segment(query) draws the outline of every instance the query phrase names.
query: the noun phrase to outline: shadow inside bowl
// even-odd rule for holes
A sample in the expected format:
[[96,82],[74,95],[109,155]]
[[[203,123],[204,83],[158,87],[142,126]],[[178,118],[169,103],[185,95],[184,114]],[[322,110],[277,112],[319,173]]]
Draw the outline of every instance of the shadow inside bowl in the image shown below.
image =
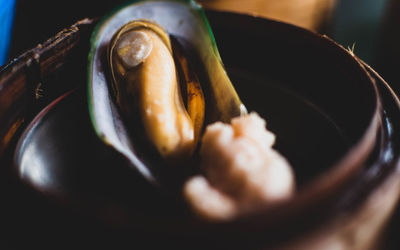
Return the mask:
[[[20,177],[42,192],[54,196],[62,197],[68,202],[74,203],[78,200],[92,209],[107,206],[113,203],[128,207],[125,213],[144,213],[150,215],[155,212],[161,213],[156,209],[149,209],[154,193],[143,192],[143,187],[149,186],[130,169],[126,167],[127,163],[117,154],[102,144],[94,133],[89,117],[83,90],[77,90],[65,95],[52,103],[37,116],[25,132],[17,148],[16,163]],[[362,119],[362,114],[355,119],[346,120],[358,108],[363,111],[367,103],[361,103],[362,108],[357,106],[360,100],[349,98],[345,108],[343,100],[341,104],[330,106],[330,92],[324,97],[315,86],[332,84],[331,89],[344,88],[347,94],[357,94],[365,98],[368,92],[362,94],[362,89],[352,88],[352,82],[344,77],[339,84],[328,77],[323,84],[321,79],[302,74],[307,80],[297,75],[296,79],[288,80],[281,76],[287,71],[292,72],[291,68],[285,67],[285,72],[281,72],[280,65],[263,65],[268,68],[268,73],[257,72],[253,64],[242,64],[227,60],[228,73],[243,101],[249,110],[257,112],[267,120],[267,127],[277,135],[276,147],[291,163],[295,171],[298,188],[327,170],[343,156],[357,139],[355,134],[366,129],[368,123]],[[309,70],[310,64],[308,60],[294,69]],[[299,91],[292,88],[291,84],[303,85],[304,80],[308,83]],[[319,96],[317,100],[307,97],[303,93]],[[336,74],[336,68],[328,67],[331,71],[326,74]],[[326,112],[325,105],[330,107],[330,112]],[[225,47],[223,53],[231,54]],[[313,65],[314,69],[321,70]],[[271,61],[276,60],[270,56]],[[161,210],[165,213],[165,207]]]
[[[365,72],[356,60],[330,40],[292,26],[262,19],[225,13],[210,13],[211,22],[225,66],[243,102],[250,111],[256,111],[267,120],[267,127],[277,135],[276,147],[291,163],[294,169],[299,190],[322,174],[330,170],[361,141],[376,114],[377,104],[376,90]],[[158,224],[157,219],[165,217],[187,219],[189,215],[180,202],[168,205],[135,173],[119,155],[102,144],[95,134],[90,123],[84,91],[79,89],[50,104],[30,125],[20,140],[15,156],[17,172],[23,181],[46,196],[52,197],[89,217],[94,217],[109,223],[135,224],[138,226]]]

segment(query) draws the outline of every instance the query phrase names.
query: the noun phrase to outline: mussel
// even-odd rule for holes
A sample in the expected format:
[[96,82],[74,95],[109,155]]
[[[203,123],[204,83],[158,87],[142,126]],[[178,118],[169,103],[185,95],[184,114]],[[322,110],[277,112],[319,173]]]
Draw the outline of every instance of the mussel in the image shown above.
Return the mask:
[[[206,115],[206,124],[215,121],[229,122],[231,118],[248,112],[240,100],[224,68],[209,24],[200,6],[194,0],[158,1],[149,0],[134,2],[115,11],[100,22],[92,35],[88,70],[89,104],[92,123],[98,136],[105,142],[128,159],[132,167],[136,169],[148,180],[156,185],[163,185],[162,178],[158,172],[159,166],[153,166],[147,158],[140,153],[142,144],[135,142],[129,121],[141,120],[142,129],[159,154],[166,159],[185,159],[194,152],[203,125],[204,111]],[[196,72],[186,58],[189,51],[196,57],[202,76],[201,87]],[[187,97],[186,107],[182,99],[179,82]],[[175,41],[173,47],[170,40]],[[177,71],[175,64],[180,67]]]
[[[195,138],[202,126],[204,114],[204,103],[203,94],[198,81],[191,82],[198,86],[192,89],[196,92],[187,96],[196,96],[190,100],[199,100],[194,102],[188,101],[188,108],[194,109],[193,104],[199,103],[193,113],[193,122],[185,108],[178,82],[178,75],[174,61],[171,42],[167,33],[157,24],[144,20],[135,20],[123,26],[112,39],[108,51],[108,60],[111,71],[112,82],[117,104],[126,116],[133,116],[138,113],[147,137],[161,155],[167,159],[179,159],[191,155],[196,144]],[[198,123],[195,127],[194,121]],[[196,133],[194,127],[198,128]]]

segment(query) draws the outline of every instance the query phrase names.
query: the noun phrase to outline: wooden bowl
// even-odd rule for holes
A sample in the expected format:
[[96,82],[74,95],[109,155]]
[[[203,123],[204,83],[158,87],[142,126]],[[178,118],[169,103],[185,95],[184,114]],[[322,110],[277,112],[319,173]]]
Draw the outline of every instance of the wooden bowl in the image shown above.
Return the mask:
[[[32,245],[49,246],[68,240],[67,246],[73,246],[77,243],[102,246],[109,244],[114,247],[129,245],[133,247],[144,244],[149,248],[168,246],[178,248],[223,248],[326,249],[339,246],[343,249],[367,249],[377,237],[399,197],[399,178],[398,165],[400,112],[398,99],[379,75],[353,55],[326,37],[283,23],[245,15],[214,11],[207,11],[225,65],[241,97],[250,110],[255,110],[267,119],[268,127],[277,134],[277,147],[293,164],[299,189],[292,200],[227,223],[210,224],[195,219],[183,211],[169,214],[162,211],[162,206],[141,210],[136,207],[146,199],[144,184],[125,168],[116,155],[90,135],[85,98],[85,67],[89,41],[88,37],[95,22],[90,19],[84,20],[64,30],[44,43],[25,53],[0,69],[0,122],[1,189],[5,202],[1,214],[8,229],[7,236],[13,239],[25,238],[14,242],[18,246]],[[12,160],[16,143],[22,131],[45,106],[51,111],[44,121],[55,120],[52,132],[72,133],[70,137],[79,140],[74,129],[84,128],[91,147],[84,141],[71,145],[71,152],[82,147],[91,155],[99,155],[109,160],[116,159],[116,166],[91,166],[89,160],[84,158],[74,164],[88,168],[87,178],[75,194],[58,196],[38,189],[21,180],[13,167]],[[37,144],[37,154],[45,156],[44,144]],[[68,176],[70,182],[83,180],[82,176]],[[78,89],[54,102],[54,99],[73,89]],[[53,141],[58,136],[49,136],[44,143]]]

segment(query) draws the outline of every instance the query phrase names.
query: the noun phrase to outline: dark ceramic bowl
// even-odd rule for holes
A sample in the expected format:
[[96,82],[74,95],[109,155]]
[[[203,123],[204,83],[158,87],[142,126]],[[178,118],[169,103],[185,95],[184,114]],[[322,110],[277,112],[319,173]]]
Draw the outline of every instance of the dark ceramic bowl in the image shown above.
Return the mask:
[[[9,217],[5,222],[23,227],[20,233],[38,245],[42,243],[38,235],[46,235],[45,243],[49,245],[67,240],[95,245],[111,244],[115,247],[127,245],[135,246],[145,244],[149,247],[203,248],[265,248],[326,249],[330,246],[341,244],[347,249],[363,249],[377,234],[398,198],[399,174],[396,168],[398,163],[400,114],[398,100],[383,79],[351,53],[327,38],[294,26],[261,18],[222,12],[207,12],[226,68],[242,100],[249,110],[256,111],[267,120],[267,127],[277,135],[276,148],[288,158],[294,168],[297,182],[297,193],[290,201],[258,211],[247,217],[224,223],[206,223],[193,218],[183,206],[159,197],[126,163],[120,155],[101,143],[94,133],[89,120],[84,90],[85,76],[80,61],[87,55],[85,34],[90,33],[83,28],[92,26],[88,20],[61,37],[12,63],[0,71],[0,84],[11,89],[15,86],[29,86],[16,88],[19,97],[9,101],[9,110],[16,106],[20,112],[13,116],[2,109],[2,122],[7,114],[15,120],[2,126],[4,150],[3,161],[8,165],[13,151],[13,141],[5,137],[17,138],[21,119],[28,119],[46,103],[61,93],[74,89],[53,102],[34,118],[21,137],[16,148],[14,167],[5,178],[7,185],[15,189],[22,201],[17,202],[10,196]],[[41,94],[28,84],[36,83],[36,68],[40,69],[45,96],[34,102],[28,93]],[[45,47],[53,60],[61,61],[59,70],[55,72],[45,63]],[[357,238],[361,228],[369,228],[361,238]],[[373,220],[367,220],[378,210],[382,213]],[[58,45],[67,52],[57,54]],[[18,65],[28,73],[22,78],[23,72],[18,70]],[[0,96],[5,96],[6,87],[0,90]],[[6,81],[13,77],[21,81]]]

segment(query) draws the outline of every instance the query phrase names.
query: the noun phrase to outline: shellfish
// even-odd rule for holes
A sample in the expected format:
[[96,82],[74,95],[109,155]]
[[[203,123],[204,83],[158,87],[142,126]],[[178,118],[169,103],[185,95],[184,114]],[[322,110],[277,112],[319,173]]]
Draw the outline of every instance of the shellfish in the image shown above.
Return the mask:
[[[88,70],[89,106],[92,123],[98,136],[106,143],[127,158],[133,167],[153,184],[160,185],[163,181],[159,171],[161,167],[142,155],[142,144],[132,139],[132,128],[124,121],[125,117],[139,113],[143,128],[158,153],[168,159],[189,155],[193,152],[203,124],[204,109],[206,109],[206,124],[217,120],[227,122],[233,117],[248,112],[240,100],[224,68],[209,24],[201,7],[191,0],[185,1],[149,1],[137,1],[121,8],[104,18],[95,29],[92,36]],[[175,58],[181,68],[188,100],[185,106],[179,93],[172,51],[169,35],[181,45],[194,53],[200,63],[204,77],[201,87],[191,83],[192,70],[184,68],[187,61],[186,52],[176,54]],[[205,90],[205,106],[202,102],[201,88]],[[135,52],[127,52],[126,48],[137,46]],[[132,99],[128,96],[135,92],[141,97]],[[198,94],[199,98],[191,100],[191,93]],[[137,41],[136,45],[129,42],[133,40]],[[108,60],[104,59],[108,53]],[[140,129],[135,132],[141,134]]]

